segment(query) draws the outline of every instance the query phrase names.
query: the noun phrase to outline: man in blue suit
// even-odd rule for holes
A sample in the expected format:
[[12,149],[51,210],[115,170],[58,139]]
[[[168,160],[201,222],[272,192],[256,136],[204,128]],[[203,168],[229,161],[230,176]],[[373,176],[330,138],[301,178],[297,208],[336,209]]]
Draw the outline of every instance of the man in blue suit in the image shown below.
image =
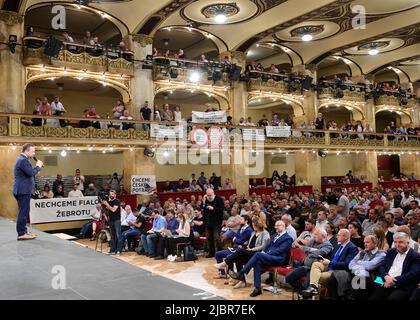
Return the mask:
[[228,249],[219,251],[215,254],[217,264],[215,266],[219,271],[219,275],[214,278],[225,278],[225,269],[227,265],[223,260],[234,252],[239,248],[246,247],[253,231],[252,227],[250,226],[252,222],[250,217],[248,215],[244,215],[240,217],[240,223],[241,227],[237,234],[233,239],[233,243],[234,249],[232,250]]
[[261,287],[261,272],[264,267],[275,266],[282,266],[287,264],[288,254],[294,240],[287,234],[285,223],[279,219],[275,224],[275,229],[276,231],[271,238],[270,242],[265,250],[261,252],[255,253],[245,266],[237,273],[229,274],[233,279],[238,280],[245,281],[245,275],[254,267],[254,289],[250,296],[254,297],[262,294]]
[[29,213],[31,195],[35,189],[35,182],[34,177],[41,169],[43,165],[42,161],[37,160],[35,168],[32,168],[29,159],[35,157],[35,146],[31,144],[24,144],[22,150],[22,152],[15,162],[14,169],[14,178],[13,193],[18,203],[17,231],[18,235],[17,240],[28,240],[35,239],[36,235],[27,232],[26,223],[27,225],[27,217]]
[[331,260],[324,257],[320,262],[314,262],[311,267],[310,276],[310,285],[308,289],[302,291],[302,295],[306,298],[320,294],[318,288],[319,282],[325,285],[326,280],[330,278],[334,270],[349,270],[348,268],[349,264],[358,253],[358,248],[350,241],[351,235],[348,229],[341,229],[337,235],[337,239],[338,243],[333,250]]
[[388,250],[384,261],[380,268],[380,275],[383,281],[383,285],[378,285],[370,299],[371,300],[408,300],[420,281],[420,254],[416,252],[409,246],[410,238],[406,233],[400,232],[396,232],[393,236],[395,247]]

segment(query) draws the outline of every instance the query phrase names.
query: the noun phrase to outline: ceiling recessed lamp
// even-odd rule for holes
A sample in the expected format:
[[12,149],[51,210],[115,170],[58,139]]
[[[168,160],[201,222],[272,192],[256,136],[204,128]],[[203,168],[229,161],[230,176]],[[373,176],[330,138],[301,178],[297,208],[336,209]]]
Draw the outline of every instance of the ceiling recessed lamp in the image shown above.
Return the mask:
[[313,36],[309,34],[306,34],[302,36],[302,41],[303,41],[307,42],[312,40],[313,38]]
[[377,49],[370,49],[368,52],[369,55],[373,56],[378,54],[379,52],[379,50]]
[[62,150],[60,154],[62,157],[66,157],[67,156],[67,152],[64,150]]
[[200,78],[200,76],[199,72],[196,71],[194,72],[190,75],[189,80],[194,83],[195,83],[199,82]]
[[227,20],[227,19],[226,15],[223,14],[219,14],[214,17],[214,21],[219,24],[225,23]]

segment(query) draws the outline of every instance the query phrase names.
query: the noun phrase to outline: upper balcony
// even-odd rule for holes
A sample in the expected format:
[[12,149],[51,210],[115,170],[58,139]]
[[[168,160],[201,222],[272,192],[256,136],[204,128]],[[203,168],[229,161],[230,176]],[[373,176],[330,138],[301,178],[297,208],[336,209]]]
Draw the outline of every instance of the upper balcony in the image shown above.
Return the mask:
[[124,51],[100,47],[64,42],[60,51],[57,57],[49,57],[44,54],[46,39],[35,37],[24,37],[23,63],[27,66],[34,65],[51,65],[51,66],[105,73],[120,74],[130,76],[134,76],[134,53],[126,50]]
[[[101,118],[93,119],[70,117],[39,116],[24,114],[0,114],[0,144],[17,144],[31,141],[38,144],[54,146],[106,146],[133,147],[158,146],[168,138],[156,137],[156,130],[162,129],[162,135],[166,137],[177,126],[181,126],[185,134],[179,140],[186,141],[186,146],[192,146],[191,137],[191,132],[196,128],[207,130],[212,127],[220,128],[225,136],[225,140],[232,142],[242,136],[244,145],[252,145],[257,140],[263,142],[264,150],[272,150],[280,148],[286,148],[302,150],[309,149],[335,150],[339,152],[355,151],[360,152],[368,150],[386,153],[392,153],[397,151],[412,152],[420,152],[420,132],[415,135],[402,135],[367,132],[332,131],[302,129],[292,129],[288,127],[283,127],[285,134],[277,137],[269,136],[267,131],[264,127],[230,126],[223,124],[204,124],[165,122],[155,122],[135,120],[105,119]],[[154,134],[151,134],[150,125],[170,126],[163,129],[159,127],[153,129]]]
[[284,74],[274,73],[259,71],[250,71],[248,74],[248,91],[260,91],[276,93],[285,94],[295,94],[299,95],[303,93],[303,89],[309,90],[312,78],[295,75],[288,75]]
[[[199,83],[205,85],[221,86],[225,87],[230,85],[230,81],[234,80],[231,72],[237,67],[234,65],[225,65],[224,63],[217,61],[211,61],[205,62],[183,59],[172,58],[161,56],[153,57],[153,78],[155,81],[164,80],[171,80],[194,84]],[[239,74],[237,74],[236,80],[239,80]]]

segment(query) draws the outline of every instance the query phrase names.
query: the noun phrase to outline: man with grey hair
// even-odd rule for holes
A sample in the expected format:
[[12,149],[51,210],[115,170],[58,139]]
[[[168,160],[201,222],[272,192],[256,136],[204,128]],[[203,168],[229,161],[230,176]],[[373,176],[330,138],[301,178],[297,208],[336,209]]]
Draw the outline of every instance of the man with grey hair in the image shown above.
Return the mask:
[[409,245],[410,238],[406,233],[400,232],[396,232],[394,235],[394,240],[395,248],[391,248],[386,254],[385,260],[380,267],[380,277],[382,278],[383,284],[377,287],[369,300],[408,300],[411,294],[415,289],[420,279],[420,254],[415,252]]
[[327,281],[326,284],[328,291],[327,299],[335,300],[349,296],[356,300],[367,300],[374,290],[374,285],[373,280],[375,276],[379,271],[379,268],[385,258],[385,253],[379,250],[378,247],[379,239],[373,235],[367,235],[364,239],[365,250],[360,251],[349,264],[349,268],[350,272],[346,270],[335,271]]
[[303,286],[300,280],[304,275],[308,281],[309,277],[309,273],[314,262],[319,261],[323,257],[327,257],[331,252],[333,248],[332,244],[327,240],[327,232],[322,228],[315,228],[313,237],[307,245],[303,245],[297,244],[296,247],[301,250],[307,254],[304,261],[303,266],[298,267],[286,276],[286,282],[290,284],[298,294],[298,297],[301,298],[301,293],[303,289],[308,286]]
[[319,291],[318,287],[320,283],[325,284],[326,280],[331,277],[332,273],[336,270],[347,270],[350,262],[356,255],[358,253],[358,249],[350,240],[351,235],[349,229],[341,229],[337,235],[337,239],[338,243],[333,250],[331,260],[324,257],[318,262],[314,262],[311,267],[310,276],[310,285],[307,290],[302,291],[303,296],[307,298],[318,295]]
[[286,228],[286,232],[292,237],[293,241],[296,240],[297,236],[297,234],[295,228],[291,225],[292,219],[291,215],[287,214],[283,214],[285,215],[282,215],[281,220],[282,221],[285,223]]
[[220,239],[220,233],[223,219],[223,215],[224,203],[222,198],[216,195],[213,189],[208,188],[205,195],[203,196],[202,207],[204,219],[204,223],[206,228],[206,232],[208,248],[209,252],[208,253],[207,258],[214,257],[216,250],[219,251],[221,250]]

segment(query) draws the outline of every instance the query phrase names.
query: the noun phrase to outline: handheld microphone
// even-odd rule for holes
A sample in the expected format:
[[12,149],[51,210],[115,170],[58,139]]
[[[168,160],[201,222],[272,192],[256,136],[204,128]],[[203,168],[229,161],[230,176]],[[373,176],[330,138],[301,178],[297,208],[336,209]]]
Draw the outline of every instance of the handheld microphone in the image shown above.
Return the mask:
[[[34,155],[33,159],[36,161],[38,161],[38,160]],[[42,165],[45,167],[45,164]]]

